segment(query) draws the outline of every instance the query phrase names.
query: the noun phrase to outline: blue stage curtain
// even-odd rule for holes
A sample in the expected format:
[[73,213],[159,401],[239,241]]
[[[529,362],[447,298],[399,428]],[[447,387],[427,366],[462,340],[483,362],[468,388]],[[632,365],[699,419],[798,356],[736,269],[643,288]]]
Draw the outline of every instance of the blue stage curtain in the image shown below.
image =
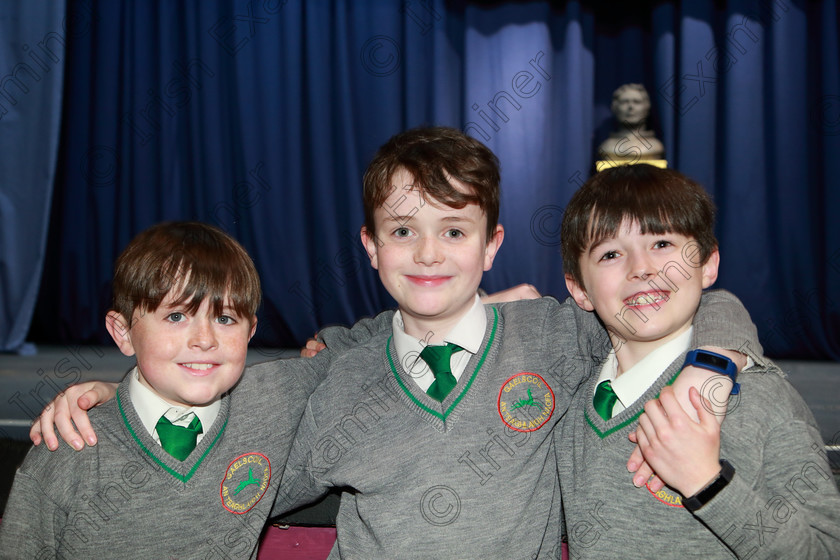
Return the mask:
[[43,266],[50,207],[58,150],[62,84],[65,54],[64,46],[68,39],[64,4],[47,0],[15,0],[0,4],[0,352],[30,353],[35,350],[25,340],[36,303]]
[[376,148],[394,133],[421,124],[453,125],[486,142],[499,155],[503,170],[502,220],[508,235],[484,287],[491,292],[524,281],[546,293],[566,297],[559,250],[559,221],[569,197],[592,172],[595,150],[611,129],[611,91],[624,82],[644,83],[653,101],[652,125],[665,145],[670,165],[702,181],[717,200],[722,264],[718,286],[734,291],[750,309],[768,353],[779,357],[840,358],[840,227],[834,217],[840,209],[840,71],[837,2],[770,1],[607,3],[388,1],[208,0],[183,3],[71,0],[68,8],[91,16],[69,34],[61,149],[53,208],[47,268],[34,332],[43,338],[90,342],[107,340],[102,326],[113,260],[134,234],[157,221],[194,218],[215,223],[238,238],[253,255],[263,279],[265,300],[255,344],[298,345],[322,324],[349,323],[393,304],[379,283],[359,242],[361,176]]

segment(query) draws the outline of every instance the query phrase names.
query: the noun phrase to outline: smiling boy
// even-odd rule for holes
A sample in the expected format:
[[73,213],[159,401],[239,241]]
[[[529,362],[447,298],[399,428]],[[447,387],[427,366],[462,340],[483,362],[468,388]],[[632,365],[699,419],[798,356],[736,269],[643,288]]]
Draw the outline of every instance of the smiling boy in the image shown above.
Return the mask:
[[[380,280],[388,291],[400,304],[400,313],[408,331],[433,334],[427,343],[438,343],[475,304],[476,292],[484,271],[489,270],[504,237],[504,230],[500,224],[491,225],[478,203],[468,203],[456,211],[445,203],[438,201],[433,192],[422,194],[405,186],[414,185],[414,177],[402,167],[393,174],[392,184],[403,186],[395,189],[382,202],[374,201],[374,226],[362,228],[361,236],[374,268],[379,271]],[[449,196],[454,200],[471,200],[470,187],[452,177]],[[406,201],[406,195],[414,200]]]
[[[393,315],[392,328],[334,359],[331,372],[310,399],[295,440],[278,499],[279,510],[308,502],[332,487],[344,488],[337,520],[337,541],[330,557],[365,558],[559,558],[561,505],[551,432],[568,407],[571,395],[588,374],[591,360],[601,352],[605,334],[593,315],[550,298],[483,307],[476,294],[483,272],[489,270],[504,238],[499,216],[499,174],[497,158],[483,144],[451,128],[419,128],[396,135],[380,148],[367,170],[364,181],[365,224],[360,234],[373,266],[400,309]],[[729,323],[742,318],[721,301],[703,307],[704,343],[727,346],[737,339]],[[618,470],[629,479],[623,464]]]
[[255,314],[261,298],[259,278],[250,257],[236,241],[214,227],[192,221],[160,224],[140,233],[121,254],[115,266],[113,309],[106,314],[106,327],[123,354],[136,356],[137,365],[117,388],[116,398],[90,411],[90,420],[99,437],[98,445],[77,452],[63,445],[53,453],[44,446],[33,448],[17,473],[0,530],[0,558],[256,558],[257,543],[277,491],[294,432],[307,398],[325,372],[328,358],[281,360],[249,367],[244,375],[247,345],[256,328]]
[[[595,316],[568,302],[561,304],[552,298],[484,307],[476,294],[483,272],[489,269],[505,235],[499,223],[499,171],[497,159],[485,145],[453,128],[418,128],[396,135],[382,146],[366,172],[364,182],[365,224],[360,234],[372,264],[401,308],[357,324],[359,337],[335,337],[345,344],[354,340],[357,346],[332,361],[331,373],[308,402],[290,401],[280,410],[287,415],[307,404],[274,513],[278,514],[315,498],[333,486],[344,489],[337,521],[338,538],[331,557],[370,558],[554,558],[560,555],[560,500],[552,432],[569,405],[570,398],[604,354],[609,340]],[[729,294],[706,294],[695,321],[698,343],[725,348],[759,348],[749,316]],[[260,399],[286,391],[267,381]],[[251,423],[252,428],[278,429],[264,417],[262,424]],[[330,350],[341,349],[324,339]],[[572,441],[560,442],[567,451]],[[629,479],[623,464],[619,472]]]
[[[738,375],[740,390],[721,426],[695,393],[691,397],[700,422],[692,421],[677,402],[671,384],[685,365],[699,362],[715,371],[720,359],[687,352],[696,342],[692,324],[704,290],[716,281],[720,259],[714,233],[714,206],[701,186],[676,171],[638,164],[605,170],[586,182],[568,204],[561,231],[567,287],[580,308],[597,313],[613,337],[613,350],[600,369],[573,398],[572,412],[557,432],[557,442],[575,441],[572,452],[557,454],[570,556],[576,558],[840,558],[840,501],[815,421],[804,402],[771,362],[765,362]],[[638,418],[638,440],[647,460],[669,486],[658,492],[635,488],[620,471],[633,445],[629,438]],[[628,516],[645,520],[642,527],[627,522]]]
[[[256,316],[244,316],[231,306],[229,296],[221,305],[221,310],[212,309],[207,298],[196,307],[191,300],[183,301],[184,293],[179,297],[169,293],[154,311],[147,312],[142,319],[116,311],[109,311],[106,317],[106,328],[125,356],[137,356],[136,378],[139,384],[170,405],[183,408],[205,407],[215,402],[237,382],[244,368],[248,342],[256,330]],[[181,287],[176,287],[173,292],[178,292]],[[133,321],[132,328],[126,327]],[[189,286],[188,278],[184,283]]]

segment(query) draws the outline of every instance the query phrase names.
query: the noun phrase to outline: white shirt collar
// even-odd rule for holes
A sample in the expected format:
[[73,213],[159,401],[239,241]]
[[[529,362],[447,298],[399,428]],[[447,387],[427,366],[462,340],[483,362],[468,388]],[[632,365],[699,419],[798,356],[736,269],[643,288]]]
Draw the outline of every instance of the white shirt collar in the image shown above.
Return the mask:
[[596,386],[606,380],[610,380],[612,388],[618,398],[613,415],[629,407],[645,393],[676,358],[690,347],[693,326],[676,338],[666,343],[652,351],[629,370],[616,378],[618,363],[614,351],[611,351],[602,367]]
[[[220,399],[204,406],[185,407],[173,406],[139,381],[139,371],[136,366],[130,373],[129,385],[128,389],[131,401],[144,427],[154,440],[159,443],[159,438],[156,432],[156,425],[161,416],[166,415],[167,419],[177,424],[176,420],[191,412],[195,413],[201,422],[203,430],[206,432],[217,418],[221,405]],[[199,434],[198,441],[202,438],[204,434]]]

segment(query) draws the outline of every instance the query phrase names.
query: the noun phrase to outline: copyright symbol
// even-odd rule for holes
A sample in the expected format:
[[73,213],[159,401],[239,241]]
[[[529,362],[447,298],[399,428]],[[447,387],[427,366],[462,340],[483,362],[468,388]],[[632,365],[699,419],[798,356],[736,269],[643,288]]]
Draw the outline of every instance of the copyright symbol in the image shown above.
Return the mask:
[[738,407],[741,397],[741,393],[734,395],[730,395],[730,384],[723,382],[730,378],[720,375],[715,375],[704,382],[700,391],[702,403],[705,410],[716,416],[724,416],[732,412]]
[[119,168],[119,162],[116,150],[107,146],[95,146],[85,153],[82,161],[81,172],[86,182],[90,185],[96,187],[102,187],[114,184]]
[[813,109],[815,122],[825,135],[832,136],[840,134],[840,96],[834,95],[827,95],[819,98]]
[[389,37],[381,35],[377,35],[367,40],[362,47],[360,55],[362,64],[366,71],[373,76],[382,77],[389,75],[396,71],[399,67],[401,62],[401,52],[397,43]]
[[560,236],[563,213],[563,208],[556,205],[547,205],[539,208],[532,216],[530,225],[532,237],[539,243],[545,246],[557,246],[561,244]]
[[421,512],[425,520],[429,523],[436,526],[445,526],[454,522],[458,517],[460,513],[461,503],[459,498],[455,491],[448,487],[444,486],[433,486],[424,493],[421,500]]
[[413,378],[418,378],[423,372],[425,363],[420,357],[420,353],[416,351],[410,351],[403,357],[403,369]]

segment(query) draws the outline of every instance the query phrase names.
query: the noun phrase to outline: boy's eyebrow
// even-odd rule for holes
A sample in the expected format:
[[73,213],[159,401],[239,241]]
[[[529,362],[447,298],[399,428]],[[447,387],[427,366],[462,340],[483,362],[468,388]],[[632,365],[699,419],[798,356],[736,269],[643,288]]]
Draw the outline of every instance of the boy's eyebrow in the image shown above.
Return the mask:
[[389,222],[397,222],[395,223],[403,224],[413,219],[414,213],[405,216],[401,215],[397,215],[391,212],[388,212],[388,216],[384,218],[384,221]]
[[167,312],[178,312],[189,315],[193,315],[195,314],[189,311],[190,305],[188,301],[178,303],[172,303],[162,304],[157,308]]
[[586,251],[590,255],[599,248],[599,247],[610,239],[615,239],[610,237],[603,237],[590,243]]
[[[414,214],[403,216],[396,215],[389,213],[389,215],[383,219],[385,223],[393,223],[402,226],[411,223],[414,219]],[[473,224],[477,221],[469,217],[461,216],[448,216],[441,219],[441,222],[453,224]]]
[[[588,247],[584,252],[590,254],[600,247],[602,245],[610,240],[614,239],[617,237],[615,236],[604,236],[598,239],[591,242]],[[641,235],[651,235],[654,237],[666,237],[670,235],[684,235],[673,231],[667,231],[662,233],[647,233]]]
[[467,217],[452,216],[441,219],[441,223],[448,226],[455,227],[471,227],[476,225],[478,221]]

